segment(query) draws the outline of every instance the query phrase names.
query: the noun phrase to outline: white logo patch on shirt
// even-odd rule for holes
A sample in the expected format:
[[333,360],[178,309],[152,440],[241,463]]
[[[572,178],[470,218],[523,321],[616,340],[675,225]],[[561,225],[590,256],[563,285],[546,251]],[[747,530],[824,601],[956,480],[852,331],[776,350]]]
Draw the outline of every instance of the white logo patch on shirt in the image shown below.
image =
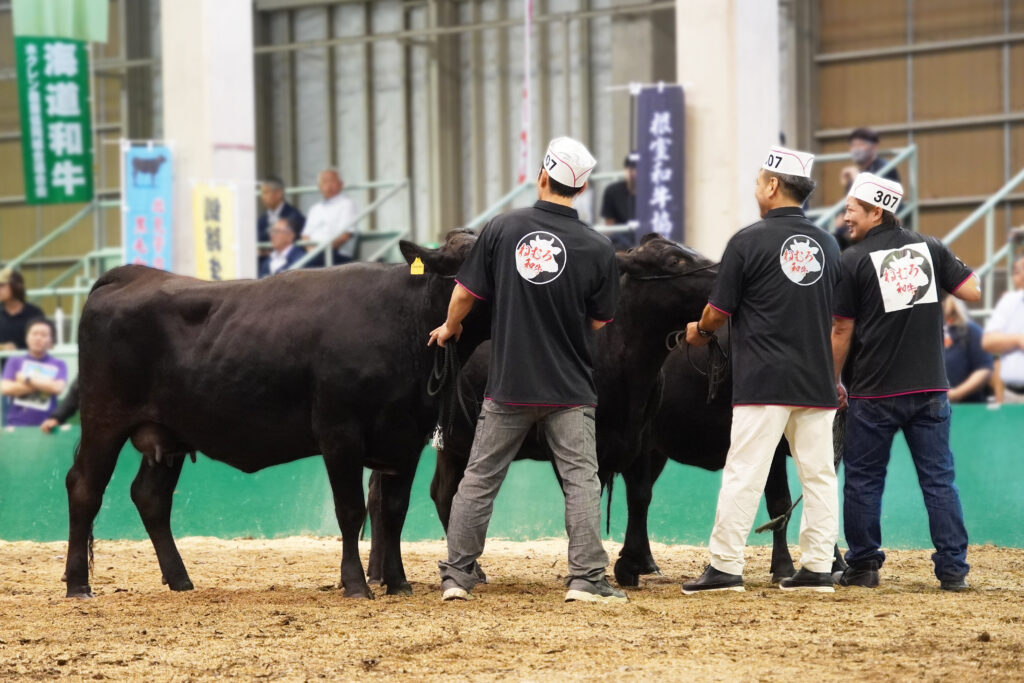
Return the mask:
[[925,242],[906,245],[897,249],[875,251],[870,254],[877,275],[885,312],[892,312],[909,309],[918,304],[938,303],[938,297],[932,256]]
[[516,248],[515,255],[517,271],[525,279],[533,284],[547,284],[557,279],[564,270],[567,254],[563,243],[558,237],[550,233],[541,231],[534,231],[524,236],[519,242]]
[[812,237],[800,235],[794,235],[784,240],[780,254],[780,265],[786,277],[796,284],[803,286],[813,285],[820,280],[825,268],[823,249]]

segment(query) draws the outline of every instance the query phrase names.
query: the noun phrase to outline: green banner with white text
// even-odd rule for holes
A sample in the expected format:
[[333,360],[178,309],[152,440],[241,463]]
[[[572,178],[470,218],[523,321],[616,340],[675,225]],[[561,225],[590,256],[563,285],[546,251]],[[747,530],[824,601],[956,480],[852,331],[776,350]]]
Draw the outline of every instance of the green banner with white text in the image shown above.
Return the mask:
[[18,78],[26,202],[30,204],[74,203],[90,202],[93,198],[93,163],[89,87],[89,60],[86,42],[56,38],[17,36],[15,42]]

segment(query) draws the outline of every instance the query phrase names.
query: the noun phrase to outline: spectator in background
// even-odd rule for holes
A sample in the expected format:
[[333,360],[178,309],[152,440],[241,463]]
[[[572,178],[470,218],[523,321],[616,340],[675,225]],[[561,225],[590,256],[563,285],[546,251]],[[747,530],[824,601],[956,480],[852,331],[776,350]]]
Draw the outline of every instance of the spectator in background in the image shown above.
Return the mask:
[[[334,264],[340,264],[354,261],[357,239],[357,227],[350,224],[358,212],[356,204],[352,199],[342,194],[344,184],[336,169],[325,169],[318,175],[318,184],[323,200],[311,206],[302,235],[302,239],[321,243],[332,239],[331,248],[335,249]],[[323,265],[318,258],[317,265]],[[316,247],[308,247],[310,251]],[[343,228],[347,229],[338,234]]]
[[992,374],[993,364],[992,356],[983,349],[981,344],[982,330],[980,326],[968,318],[966,309],[962,302],[951,296],[947,296],[943,303],[944,324],[944,357],[947,375],[951,388],[948,394],[949,401],[955,403],[985,403],[987,399],[986,387]]
[[284,194],[284,182],[276,176],[269,176],[260,183],[260,199],[266,210],[259,216],[257,224],[257,242],[270,242],[269,231],[279,219],[290,219],[297,228],[297,233],[301,234],[306,219],[300,210],[286,202]]
[[23,277],[19,272],[9,268],[4,268],[0,273],[0,351],[7,351],[26,348],[27,326],[30,321],[43,317],[43,312],[38,307],[25,301],[26,291]]
[[[840,174],[840,181],[844,189],[844,193],[848,195],[854,180],[859,173],[867,172],[876,174],[886,165],[885,161],[878,156],[879,136],[873,129],[861,127],[852,131],[848,138],[850,155],[854,164],[844,167]],[[833,233],[839,243],[841,249],[845,250],[851,243],[848,227],[843,219],[842,211],[836,218]],[[881,176],[900,184],[898,169],[894,168]],[[905,228],[908,222],[903,221]]]
[[[636,186],[638,154],[632,151],[625,159],[624,163],[626,175],[626,179],[609,184],[604,190],[600,215],[604,220],[606,225],[625,225],[636,219]],[[636,238],[635,229],[625,232],[613,233],[608,236],[617,251],[627,250],[635,245]]]
[[278,219],[268,233],[273,250],[261,264],[258,277],[262,278],[279,273],[299,261],[307,252],[294,244],[297,238],[298,229],[294,217]]
[[71,385],[68,392],[51,415],[39,426],[44,433],[50,434],[55,429],[61,425],[65,424],[79,409],[79,390],[78,379],[76,378]]
[[1024,403],[1024,290],[1024,256],[1015,261],[1012,272],[1014,291],[1009,291],[1004,294],[996,306],[985,328],[982,343],[985,350],[1000,357],[1000,365],[999,378],[1003,385],[1002,402],[1015,404]]
[[28,323],[26,336],[28,351],[27,355],[12,357],[4,368],[0,388],[0,392],[11,399],[5,422],[7,426],[40,426],[55,408],[57,395],[63,391],[66,385],[67,369],[64,362],[49,355],[54,340],[54,325],[46,318],[38,318]]

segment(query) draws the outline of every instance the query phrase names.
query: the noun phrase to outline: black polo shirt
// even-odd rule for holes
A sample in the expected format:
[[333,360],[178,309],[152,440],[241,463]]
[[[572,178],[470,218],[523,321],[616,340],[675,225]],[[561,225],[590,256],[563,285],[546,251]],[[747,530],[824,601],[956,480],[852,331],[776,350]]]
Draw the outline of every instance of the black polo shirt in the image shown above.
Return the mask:
[[[611,220],[614,224],[621,225],[627,224],[636,218],[636,197],[634,193],[630,192],[626,181],[622,180],[610,184],[604,190],[600,214],[601,218]],[[611,234],[610,238],[614,246],[621,249],[627,249],[635,245],[636,238],[635,231]]]
[[619,292],[619,279],[615,255],[609,240],[578,220],[575,209],[540,200],[533,207],[508,212],[491,220],[483,229],[473,249],[457,275],[457,282],[476,297],[492,302],[492,350],[486,397],[498,402],[516,404],[569,405],[595,405],[598,399],[593,376],[594,335],[590,320],[609,321],[613,318]]
[[890,221],[870,230],[863,240],[846,250],[842,255],[841,280],[837,290],[834,311],[836,317],[855,319],[852,343],[843,374],[851,398],[879,398],[912,393],[949,390],[944,361],[943,319],[939,291],[955,292],[973,273],[936,238],[907,230]]
[[8,314],[4,306],[0,303],[0,344],[7,343],[12,343],[19,349],[27,349],[27,343],[26,336],[28,323],[35,319],[44,317],[43,311],[34,305],[26,302],[20,312],[15,315]]
[[839,276],[839,248],[834,238],[808,221],[799,207],[787,207],[769,211],[762,220],[736,233],[727,245],[709,301],[712,307],[731,317],[733,328],[731,333],[734,405],[783,405],[826,408],[837,407],[830,339],[834,288]]

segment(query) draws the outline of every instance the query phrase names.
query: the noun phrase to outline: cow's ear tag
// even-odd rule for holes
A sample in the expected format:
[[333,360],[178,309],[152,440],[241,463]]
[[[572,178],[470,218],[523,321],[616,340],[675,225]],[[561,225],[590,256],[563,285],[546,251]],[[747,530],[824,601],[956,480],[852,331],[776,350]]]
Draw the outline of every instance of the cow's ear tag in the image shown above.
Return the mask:
[[424,265],[422,261],[419,257],[416,257],[410,266],[410,275],[424,275]]

